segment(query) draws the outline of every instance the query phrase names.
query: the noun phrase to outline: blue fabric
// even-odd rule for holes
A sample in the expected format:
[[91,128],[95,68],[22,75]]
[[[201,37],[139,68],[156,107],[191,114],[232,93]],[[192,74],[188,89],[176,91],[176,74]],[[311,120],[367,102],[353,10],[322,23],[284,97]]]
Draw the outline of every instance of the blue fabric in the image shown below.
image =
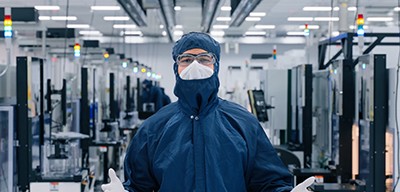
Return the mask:
[[275,152],[256,118],[242,107],[227,101],[218,99],[207,113],[192,119],[178,102],[171,103],[145,121],[133,139],[128,149],[125,161],[125,188],[131,192],[153,191],[170,192],[168,191],[181,192],[195,191],[200,192],[206,191],[213,192],[221,192],[226,191],[231,192],[256,191],[279,192],[291,190],[292,177]]
[[[198,192],[235,192],[252,191],[275,192],[287,192],[291,190],[292,177],[277,155],[256,118],[244,108],[231,102],[223,100],[217,97],[219,82],[216,69],[214,74],[210,78],[198,80],[183,80],[177,75],[174,94],[178,97],[178,101],[167,105],[144,122],[132,140],[125,159],[125,189],[134,192],[150,191]],[[201,48],[211,52],[216,50],[219,59],[219,45],[214,43],[212,38],[202,33],[190,33],[179,40],[173,49],[173,54],[179,54],[189,49],[196,48]],[[174,67],[176,75],[177,66],[175,62]]]

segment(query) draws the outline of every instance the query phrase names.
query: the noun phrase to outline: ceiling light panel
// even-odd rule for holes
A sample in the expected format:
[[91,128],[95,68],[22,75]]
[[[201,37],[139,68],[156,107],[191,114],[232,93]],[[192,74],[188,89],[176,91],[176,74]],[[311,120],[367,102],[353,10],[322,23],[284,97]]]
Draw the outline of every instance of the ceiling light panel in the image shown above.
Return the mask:
[[348,7],[348,11],[356,11],[357,9],[357,7]]
[[[331,7],[327,6],[305,6],[307,7],[303,7],[303,11],[331,11],[332,9]],[[348,7],[348,11],[355,11],[358,9],[355,7]],[[339,7],[335,7],[334,6],[333,11],[339,11],[340,9]]]
[[96,11],[114,11],[122,9],[118,6],[91,6],[91,10]]
[[60,10],[60,7],[58,6],[34,6],[35,9],[40,10],[54,10],[52,11],[56,10]]
[[339,17],[314,17],[314,21],[339,21]]
[[217,17],[216,20],[219,21],[230,21],[231,19],[231,17]]
[[295,36],[304,35],[304,31],[290,31],[286,33],[288,34],[287,35],[291,36]]
[[175,6],[174,9],[175,11],[179,11],[183,8],[180,6]]
[[210,31],[210,34],[213,36],[224,36],[225,32],[223,31]]
[[248,15],[251,17],[262,17],[266,16],[266,13],[264,12],[252,12]]
[[213,28],[216,29],[225,29],[229,28],[229,25],[213,25]]
[[177,31],[174,31],[174,35],[178,36],[182,36],[183,35],[183,31],[179,30],[175,30]]
[[231,11],[231,7],[229,6],[222,6],[221,9],[221,11]]
[[338,31],[334,31],[330,34],[333,36],[337,36],[340,35],[340,32]]
[[[308,25],[308,29],[318,29],[321,27],[318,25]],[[299,29],[305,29],[305,25],[301,25],[300,24]]]
[[313,18],[311,17],[288,17],[287,20],[290,21],[313,21]]
[[79,34],[82,35],[101,35],[103,34],[99,31],[79,31]]
[[106,16],[102,18],[106,21],[128,21],[129,19],[129,17],[125,16]]
[[144,34],[140,31],[126,31],[122,34],[129,35],[142,35]]
[[[357,28],[357,26],[351,25],[350,24],[349,29],[353,29],[352,30]],[[364,29],[368,29],[370,27],[366,25],[363,25],[363,27]]]
[[47,20],[51,20],[51,17],[49,16],[39,16],[39,20],[43,21]]
[[123,29],[126,28],[124,29],[131,28],[136,28],[136,25],[128,24],[115,24],[114,23],[113,28],[118,28]]
[[260,21],[261,19],[261,17],[246,17],[245,20],[248,21]]
[[249,31],[245,32],[245,35],[266,35],[266,32],[264,31]]
[[68,20],[73,21],[77,20],[77,17],[75,16],[67,16],[69,17],[65,16],[53,16],[52,15],[51,20],[57,20],[55,21],[60,20],[65,20],[63,21]]
[[393,21],[393,17],[369,17],[368,16],[367,21],[383,21],[384,22]]

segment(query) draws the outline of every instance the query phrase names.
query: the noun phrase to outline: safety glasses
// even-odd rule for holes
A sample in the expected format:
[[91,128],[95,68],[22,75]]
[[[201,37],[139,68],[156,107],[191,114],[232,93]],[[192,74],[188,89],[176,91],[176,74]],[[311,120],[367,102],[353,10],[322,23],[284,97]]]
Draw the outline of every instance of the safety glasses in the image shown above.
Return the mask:
[[176,61],[178,65],[183,66],[187,66],[189,65],[195,60],[199,63],[203,65],[213,65],[215,62],[215,58],[214,54],[210,53],[202,53],[197,55],[191,54],[183,54],[178,56]]

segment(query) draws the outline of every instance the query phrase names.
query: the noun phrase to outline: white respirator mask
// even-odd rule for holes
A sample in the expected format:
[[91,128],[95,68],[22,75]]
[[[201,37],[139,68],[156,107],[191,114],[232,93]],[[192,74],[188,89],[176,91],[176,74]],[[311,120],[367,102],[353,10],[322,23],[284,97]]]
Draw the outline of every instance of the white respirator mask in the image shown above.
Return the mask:
[[188,80],[195,80],[204,79],[208,78],[212,76],[214,72],[211,68],[197,62],[197,60],[194,60],[191,64],[186,67],[179,75],[180,75],[181,79]]

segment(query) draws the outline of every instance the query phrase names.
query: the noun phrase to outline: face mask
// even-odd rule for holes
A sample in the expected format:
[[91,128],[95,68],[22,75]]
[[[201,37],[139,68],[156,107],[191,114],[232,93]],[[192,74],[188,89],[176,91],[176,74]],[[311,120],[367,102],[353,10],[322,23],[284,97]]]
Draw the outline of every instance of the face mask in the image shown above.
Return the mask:
[[180,77],[185,80],[193,80],[197,79],[197,80],[201,79],[205,79],[210,77],[212,76],[214,72],[211,68],[204,65],[200,64],[195,60],[189,65],[180,73]]

